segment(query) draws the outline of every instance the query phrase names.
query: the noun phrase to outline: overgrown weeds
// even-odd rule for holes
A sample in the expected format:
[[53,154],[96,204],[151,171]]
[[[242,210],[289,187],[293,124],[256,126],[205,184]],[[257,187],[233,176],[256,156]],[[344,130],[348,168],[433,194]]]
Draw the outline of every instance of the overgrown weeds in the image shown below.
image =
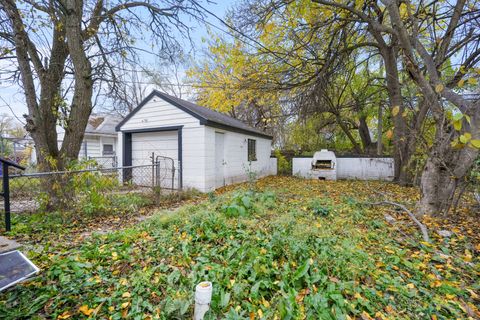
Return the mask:
[[[374,319],[395,319],[404,318],[443,319],[478,317],[478,257],[472,254],[477,242],[476,236],[458,231],[449,239],[435,239],[432,245],[402,240],[397,230],[384,221],[384,213],[396,214],[391,209],[380,207],[372,208],[359,205],[371,196],[364,190],[362,182],[341,182],[309,181],[292,178],[270,178],[261,180],[255,185],[258,191],[252,194],[248,186],[213,197],[207,201],[158,214],[136,227],[91,238],[80,246],[63,253],[48,249],[30,255],[43,270],[39,277],[0,296],[0,314],[9,319],[32,318],[141,318],[158,317],[162,319],[189,318],[192,313],[194,287],[199,281],[208,280],[213,282],[214,289],[211,308],[205,319]],[[416,190],[378,183],[374,185],[388,190],[403,199],[415,196]],[[419,239],[417,230],[396,215],[398,222],[405,226],[401,231]],[[225,206],[233,205],[245,207],[245,214],[226,214]],[[471,250],[460,260],[449,252]],[[328,209],[328,215],[316,214],[324,208]]]

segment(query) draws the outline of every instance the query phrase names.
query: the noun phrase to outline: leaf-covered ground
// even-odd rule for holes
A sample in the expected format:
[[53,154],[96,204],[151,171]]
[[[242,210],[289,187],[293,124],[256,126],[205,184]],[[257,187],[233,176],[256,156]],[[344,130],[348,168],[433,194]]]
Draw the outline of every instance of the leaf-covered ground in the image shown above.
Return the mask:
[[[226,188],[200,203],[187,205],[173,211],[163,211],[138,224],[119,231],[88,237],[76,246],[63,248],[61,244],[44,246],[34,245],[28,255],[43,269],[39,277],[0,295],[0,318],[13,319],[51,318],[56,319],[81,318],[116,319],[191,318],[194,286],[202,280],[212,281],[214,286],[213,301],[206,319],[400,319],[462,319],[479,317],[480,273],[478,216],[468,208],[462,208],[454,220],[425,219],[433,244],[424,243],[416,228],[404,213],[393,207],[369,205],[380,200],[376,192],[380,190],[392,200],[411,206],[418,196],[417,190],[388,183],[343,181],[332,182],[280,177],[261,179],[253,192],[247,185]],[[439,228],[453,231],[452,237],[444,238],[437,235]],[[395,218],[393,223],[386,223],[385,213]]]

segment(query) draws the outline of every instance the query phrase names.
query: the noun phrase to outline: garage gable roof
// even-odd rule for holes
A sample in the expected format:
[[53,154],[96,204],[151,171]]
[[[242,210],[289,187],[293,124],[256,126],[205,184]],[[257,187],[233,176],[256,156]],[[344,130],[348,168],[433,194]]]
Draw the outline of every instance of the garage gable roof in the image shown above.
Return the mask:
[[118,132],[122,126],[137,112],[148,102],[154,97],[158,97],[196,118],[200,120],[200,124],[226,130],[244,133],[262,137],[269,139],[273,138],[261,130],[251,127],[240,121],[225,114],[203,107],[193,103],[161,92],[157,90],[155,90],[148,96],[130,113],[115,127]]

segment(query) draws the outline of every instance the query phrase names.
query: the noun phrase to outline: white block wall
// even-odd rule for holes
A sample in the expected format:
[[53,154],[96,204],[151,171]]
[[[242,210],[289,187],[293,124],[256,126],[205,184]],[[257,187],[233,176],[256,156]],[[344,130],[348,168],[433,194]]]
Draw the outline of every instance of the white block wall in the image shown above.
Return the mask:
[[292,175],[294,176],[298,176],[308,178],[312,178],[311,173],[310,175],[312,158],[292,158]]
[[[393,158],[337,158],[337,179],[347,179],[370,180],[386,180],[391,181],[394,177],[394,162]],[[311,164],[312,158],[292,158],[292,174],[295,175],[307,178],[311,178]]]
[[272,158],[271,156],[270,160],[269,169],[268,175],[277,175],[277,167],[278,159],[276,158]]
[[371,180],[386,180],[391,181],[394,177],[394,158],[337,158],[337,177],[340,179],[348,179]]

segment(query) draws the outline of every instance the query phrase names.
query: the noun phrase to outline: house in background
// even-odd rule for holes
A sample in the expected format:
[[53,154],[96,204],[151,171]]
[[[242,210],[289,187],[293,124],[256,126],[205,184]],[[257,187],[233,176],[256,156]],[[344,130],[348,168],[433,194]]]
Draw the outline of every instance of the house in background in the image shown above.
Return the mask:
[[[81,148],[79,154],[79,159],[96,159],[100,164],[104,163],[107,164],[111,161],[117,161],[114,159],[117,155],[117,138],[116,127],[122,119],[120,116],[104,113],[102,114],[92,114],[89,119],[85,132]],[[116,163],[112,163],[113,166]]]
[[[128,116],[117,125],[118,137],[117,153],[120,166],[135,166],[151,164],[152,158],[159,156],[173,159],[176,174],[175,187],[192,188],[205,192],[230,184],[248,180],[250,174],[253,173],[258,177],[276,174],[276,159],[270,157],[272,146],[272,137],[260,130],[248,126],[242,122],[226,115],[178,98],[154,90],[150,95],[143,100]],[[136,172],[132,171],[134,178]]]
[[14,161],[23,165],[28,165],[31,158],[31,154],[34,147],[33,140],[28,137],[21,137],[13,136],[8,133],[0,136],[0,156]]
[[[90,116],[85,132],[78,158],[81,159],[96,159],[100,166],[108,167],[117,166],[117,134],[115,129],[118,124],[122,120],[122,116],[105,113],[97,113]],[[58,133],[58,145],[61,146],[64,136],[64,131]],[[31,156],[31,162],[32,164],[36,163],[36,153],[34,147]]]

